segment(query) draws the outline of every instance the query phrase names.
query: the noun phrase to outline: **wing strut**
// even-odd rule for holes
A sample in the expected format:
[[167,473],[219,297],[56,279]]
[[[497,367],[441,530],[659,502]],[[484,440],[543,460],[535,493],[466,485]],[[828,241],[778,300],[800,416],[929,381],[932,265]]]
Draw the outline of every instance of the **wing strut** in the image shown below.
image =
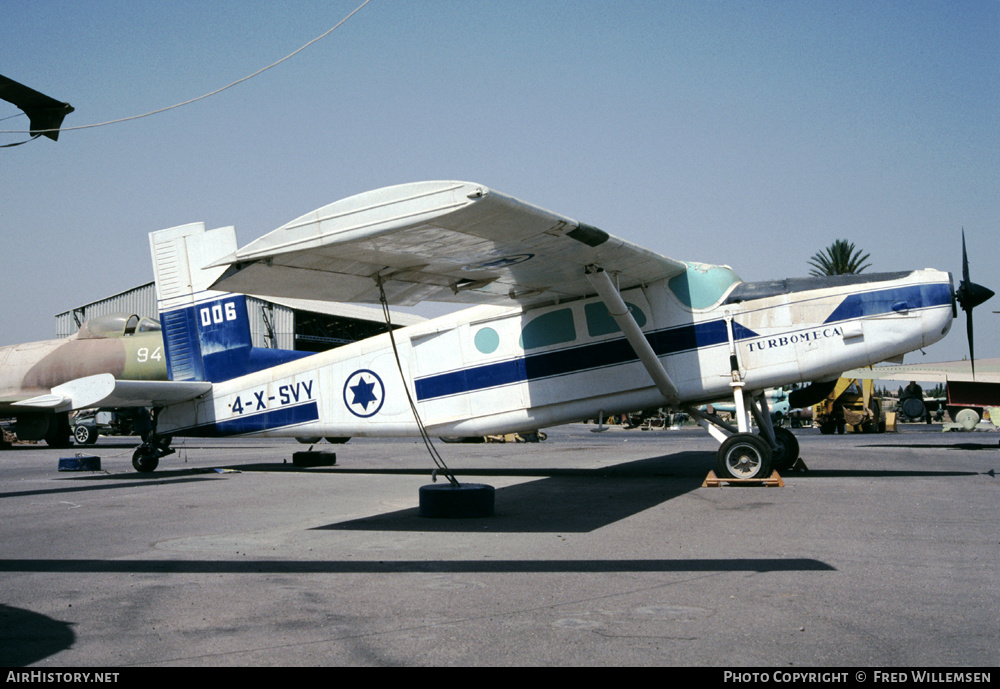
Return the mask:
[[586,268],[586,276],[601,298],[628,341],[658,388],[669,404],[675,406],[679,405],[679,394],[675,386],[623,300],[604,269],[597,266],[591,265]]

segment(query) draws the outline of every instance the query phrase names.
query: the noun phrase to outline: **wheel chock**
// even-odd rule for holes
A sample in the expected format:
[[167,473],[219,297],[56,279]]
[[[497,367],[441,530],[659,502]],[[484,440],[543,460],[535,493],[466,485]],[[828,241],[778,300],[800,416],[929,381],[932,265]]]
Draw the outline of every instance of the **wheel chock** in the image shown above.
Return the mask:
[[57,470],[61,472],[66,471],[101,471],[101,462],[99,456],[85,455],[79,453],[73,457],[61,457],[58,461]]
[[785,483],[780,476],[777,471],[772,471],[771,477],[765,478],[744,479],[722,478],[717,477],[714,470],[710,470],[701,487],[720,487],[724,484],[739,485],[761,485],[771,487],[784,487]]

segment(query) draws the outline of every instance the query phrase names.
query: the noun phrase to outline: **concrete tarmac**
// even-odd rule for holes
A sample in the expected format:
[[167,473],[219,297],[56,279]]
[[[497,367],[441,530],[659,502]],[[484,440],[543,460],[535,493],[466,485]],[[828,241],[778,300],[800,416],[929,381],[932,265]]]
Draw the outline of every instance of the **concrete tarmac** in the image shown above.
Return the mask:
[[[133,666],[596,666],[668,665],[746,668],[996,666],[1000,660],[999,433],[940,433],[940,427],[914,424],[894,434],[823,436],[813,429],[795,430],[809,472],[785,474],[786,487],[700,487],[714,463],[717,444],[699,429],[591,433],[592,425],[551,428],[543,444],[437,445],[459,479],[496,486],[496,517],[442,521],[418,516],[418,489],[430,482],[431,460],[416,440],[353,439],[343,446],[317,445],[338,452],[335,467],[300,469],[291,466],[292,453],[305,448],[290,439],[179,440],[154,474],[137,474],[130,465],[134,442],[102,437],[95,446],[60,450],[28,445],[0,451],[0,666],[123,668]],[[100,472],[57,472],[58,459],[81,452],[101,457]]]

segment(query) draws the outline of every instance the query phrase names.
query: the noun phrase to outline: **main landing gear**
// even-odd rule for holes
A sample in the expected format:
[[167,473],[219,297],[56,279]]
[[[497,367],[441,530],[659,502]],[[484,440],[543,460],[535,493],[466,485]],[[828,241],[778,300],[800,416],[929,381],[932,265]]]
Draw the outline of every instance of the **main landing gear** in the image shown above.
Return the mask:
[[[791,430],[773,427],[763,393],[752,395],[737,389],[734,395],[736,399],[736,427],[716,415],[694,409],[686,410],[721,444],[717,454],[717,470],[720,478],[745,479],[767,479],[773,470],[787,471],[799,457],[799,444]],[[750,418],[751,414],[759,427],[760,433],[751,433]]]
[[[773,428],[763,391],[754,396],[744,392],[743,376],[740,370],[731,314],[727,310],[725,318],[729,346],[731,383],[735,400],[737,426],[732,426],[714,414],[708,414],[689,407],[684,408],[722,444],[718,453],[718,467],[721,478],[768,479],[774,468],[785,469],[792,466],[798,457],[798,443],[790,431]],[[589,265],[585,271],[586,276],[602,300],[666,402],[671,406],[679,403],[679,392],[615,286],[604,269],[598,265]],[[750,414],[752,414],[760,430],[759,434],[751,433]]]
[[133,452],[132,463],[135,470],[142,473],[152,472],[157,468],[160,458],[176,452],[169,446],[173,437],[167,436],[161,437],[156,434],[156,419],[158,410],[154,409],[151,414],[142,409],[136,414],[133,420],[134,426],[140,433],[143,443]]

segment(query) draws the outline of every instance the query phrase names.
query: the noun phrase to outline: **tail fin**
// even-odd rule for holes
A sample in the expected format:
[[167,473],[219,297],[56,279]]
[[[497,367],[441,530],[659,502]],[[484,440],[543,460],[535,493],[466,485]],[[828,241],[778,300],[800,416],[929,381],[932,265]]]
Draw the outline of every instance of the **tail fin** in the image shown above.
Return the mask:
[[156,290],[170,380],[224,381],[307,354],[253,348],[245,295],[209,290],[210,286],[226,268],[201,268],[237,250],[235,228],[227,227],[206,231],[203,223],[195,223],[150,233],[150,244],[156,282]]

